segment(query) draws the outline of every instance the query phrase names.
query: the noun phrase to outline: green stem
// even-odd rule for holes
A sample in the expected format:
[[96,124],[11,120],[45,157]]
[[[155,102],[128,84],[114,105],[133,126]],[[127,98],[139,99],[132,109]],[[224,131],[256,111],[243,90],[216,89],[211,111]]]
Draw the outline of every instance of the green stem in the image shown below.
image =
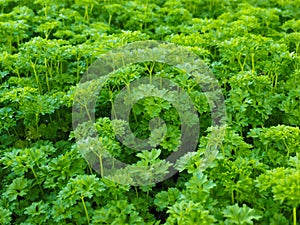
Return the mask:
[[113,115],[116,120],[117,118],[116,112],[115,108],[114,103],[111,99],[112,111]]
[[110,99],[112,110],[113,115],[116,119],[117,117],[116,112],[113,99],[114,98],[113,93],[113,92],[109,86],[109,93]]
[[62,125],[62,120],[60,114],[60,113],[57,109],[56,113],[57,111],[57,117],[60,125],[61,123]]
[[162,85],[163,81],[162,83],[162,77],[160,77],[160,89],[162,89]]
[[36,61],[35,63],[31,62],[30,61],[31,67],[32,67],[36,82],[36,83],[38,87],[40,95],[42,91],[41,90],[41,85],[40,84],[38,75],[36,69]]
[[254,58],[255,54],[253,52],[251,55],[252,68],[252,72],[256,71],[255,70],[255,63]]
[[91,4],[90,11],[90,13],[92,13],[94,6],[94,4]]
[[38,180],[38,177],[34,169],[33,168],[32,166],[31,169],[31,170],[38,184],[40,190],[43,198],[45,198],[45,195],[43,190]]
[[47,20],[48,16],[48,12],[47,14],[48,8],[49,7],[45,4],[44,6],[45,10],[45,17]]
[[10,50],[10,53],[12,53],[12,42],[11,37],[8,37],[8,42]]
[[86,104],[84,104],[79,101],[78,102],[85,110],[87,114],[90,121],[92,121],[92,119]]
[[80,82],[79,81],[80,68],[79,63],[80,58],[77,58],[77,72],[76,70],[77,74],[76,83]]
[[87,208],[85,203],[84,198],[82,195],[81,197],[80,197],[84,208],[87,221],[87,224],[90,224],[90,220]]
[[93,174],[93,172],[91,167],[88,163],[88,167],[90,174]]
[[100,173],[101,177],[104,177],[104,173],[103,164],[102,155],[100,154],[99,153],[97,150],[92,150],[92,151],[99,159],[100,169]]
[[126,88],[129,94],[131,93],[130,84],[131,83],[126,81],[125,85],[126,83]]
[[109,14],[109,18],[108,25],[112,24],[111,23],[112,18],[112,14]]
[[277,87],[278,75],[279,74],[275,73],[275,82],[274,87],[276,88]]
[[244,67],[246,62],[246,56],[244,59],[243,63],[241,63],[241,55],[239,55],[239,57],[237,59],[241,69],[241,71],[244,71]]
[[[46,70],[45,73],[46,83],[48,91],[49,93],[50,91],[50,87],[48,77],[48,71]],[[47,68],[47,59],[45,57],[44,61],[46,69]]]
[[152,84],[152,74],[155,63],[154,61],[150,67],[149,69],[147,65],[146,66],[146,67],[149,73],[150,77],[150,84]]
[[286,143],[284,139],[283,142],[287,150],[287,157],[289,157],[290,152],[289,148]]
[[135,113],[133,113],[134,119],[136,124],[137,123],[138,123],[137,117]]
[[20,73],[18,68],[16,71],[16,72],[18,76],[19,79],[20,77]]
[[53,62],[51,59],[50,62],[48,66],[49,67],[48,71],[51,79],[53,79],[53,74],[52,76],[53,70]]
[[100,153],[99,157],[100,167],[100,174],[102,178],[104,177],[103,164],[102,160],[102,156]]
[[39,133],[39,127],[38,122],[39,124],[39,115],[37,112],[35,115],[36,128],[36,132]]
[[295,220],[297,220],[296,215],[296,207],[293,207],[293,225],[296,225],[297,221]]
[[221,149],[222,147],[222,153],[225,158],[225,147],[222,145]]
[[89,20],[88,11],[88,6],[85,6],[85,11],[84,18],[87,22]]

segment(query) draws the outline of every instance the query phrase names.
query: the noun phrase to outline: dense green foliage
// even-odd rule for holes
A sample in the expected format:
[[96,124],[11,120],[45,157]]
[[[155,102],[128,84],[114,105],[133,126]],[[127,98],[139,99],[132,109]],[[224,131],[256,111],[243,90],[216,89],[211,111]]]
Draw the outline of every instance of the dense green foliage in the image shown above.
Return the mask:
[[[300,224],[300,0],[139,0],[132,1],[84,0],[1,0],[0,5],[0,127],[0,224],[150,224],[184,225],[205,224],[245,224],[277,225]],[[132,165],[132,171],[138,173],[138,165],[151,165],[155,169],[145,180],[164,174],[168,166],[163,159],[176,150],[180,141],[180,120],[175,108],[168,102],[159,98],[149,97],[137,102],[132,111],[130,125],[137,137],[146,138],[150,135],[149,122],[158,115],[166,121],[166,130],[157,129],[149,139],[154,146],[163,131],[167,133],[159,146],[148,152],[137,152],[123,145],[115,138],[115,132],[122,132],[122,124],[113,124],[110,118],[111,104],[120,90],[136,79],[153,75],[171,80],[181,87],[191,98],[199,114],[201,127],[197,152],[181,159],[176,165],[180,172],[173,177],[158,184],[138,187],[117,184],[97,174],[86,162],[78,150],[72,129],[72,108],[75,88],[86,70],[100,54],[125,44],[143,40],[161,40],[185,46],[205,61],[222,86],[228,117],[226,135],[216,159],[204,172],[200,172],[201,160],[210,131],[210,110],[204,94],[184,72],[162,63],[138,63],[118,70],[99,95],[96,110],[96,127],[104,147],[117,158]],[[150,84],[139,91],[153,89]],[[187,122],[193,123],[193,116]]]

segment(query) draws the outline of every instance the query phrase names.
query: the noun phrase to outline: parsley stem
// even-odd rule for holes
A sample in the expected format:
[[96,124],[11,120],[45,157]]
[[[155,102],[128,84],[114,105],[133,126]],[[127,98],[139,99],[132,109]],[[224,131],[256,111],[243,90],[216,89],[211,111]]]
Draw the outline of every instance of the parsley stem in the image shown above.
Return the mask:
[[103,168],[102,157],[101,153],[99,156],[100,168],[100,172],[102,179],[104,177]]
[[293,207],[293,225],[296,225],[297,221],[295,220],[297,220],[296,217],[296,207]]
[[84,197],[82,196],[80,197],[84,208],[87,221],[87,224],[90,224],[90,220],[86,205],[84,199]]
[[39,182],[38,181],[38,177],[33,167],[31,167],[31,170],[38,184],[39,188],[41,191],[42,197],[45,198],[45,195],[43,190]]
[[41,87],[39,79],[36,68],[36,61],[35,63],[31,62],[30,61],[31,67],[32,69],[35,77],[36,83],[38,87],[40,95],[42,92]]
[[254,61],[255,63],[254,58],[255,54],[253,52],[251,55],[252,71],[253,72],[255,72],[255,64]]

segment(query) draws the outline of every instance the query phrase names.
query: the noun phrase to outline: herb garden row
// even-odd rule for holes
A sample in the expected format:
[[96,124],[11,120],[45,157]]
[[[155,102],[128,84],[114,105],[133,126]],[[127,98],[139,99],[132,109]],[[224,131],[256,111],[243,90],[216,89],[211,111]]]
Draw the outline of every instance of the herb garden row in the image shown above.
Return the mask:
[[[147,0],[124,1],[94,0],[1,0],[0,6],[0,224],[19,224],[23,225],[44,224],[99,224],[196,225],[228,224],[291,225],[300,224],[300,4],[299,0]],[[103,54],[131,43],[147,40],[162,41],[175,44],[188,50],[203,60],[220,84],[226,110],[226,128],[224,137],[214,160],[204,170],[200,169],[213,130],[211,105],[195,80],[182,70],[162,62],[139,62],[117,69],[105,83],[97,98],[94,111],[96,120],[92,125],[96,129],[101,146],[115,158],[129,165],[130,169],[117,174],[122,182],[115,182],[97,171],[86,160],[76,141],[76,136],[90,132],[83,124],[75,130],[72,123],[74,102],[78,101],[77,87],[88,68]],[[189,124],[200,121],[199,135],[196,150],[180,158],[174,166],[179,171],[173,176],[156,183],[147,181],[166,175],[170,164],[165,159],[171,154],[176,152],[181,143],[182,120]],[[172,103],[173,92],[169,94],[148,84],[142,84],[134,89],[127,88],[136,80],[150,78],[159,83],[164,79],[175,84],[188,95],[197,111],[197,117],[190,116],[182,118]],[[113,120],[114,102],[124,88],[130,90],[133,98],[139,99],[130,111],[129,121]],[[138,152],[116,138],[116,133],[123,133],[126,123],[138,139],[147,140],[152,149]],[[140,185],[130,185],[133,174],[140,174],[140,166],[149,166],[149,171],[143,175]],[[160,129],[151,129],[151,121],[158,117],[164,120],[164,126]],[[143,94],[155,91],[159,97],[140,98]]]

